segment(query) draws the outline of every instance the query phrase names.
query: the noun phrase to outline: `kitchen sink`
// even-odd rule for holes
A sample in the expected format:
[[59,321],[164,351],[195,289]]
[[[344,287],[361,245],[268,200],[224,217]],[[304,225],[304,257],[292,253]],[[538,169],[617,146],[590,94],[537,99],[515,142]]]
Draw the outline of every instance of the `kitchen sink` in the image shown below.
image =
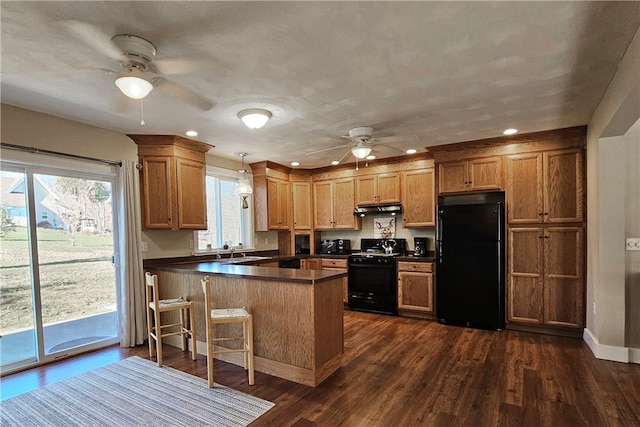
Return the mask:
[[217,262],[227,264],[237,264],[247,262],[264,260],[268,260],[272,259],[271,257],[261,256],[238,256],[240,257],[230,258],[218,259],[214,261]]

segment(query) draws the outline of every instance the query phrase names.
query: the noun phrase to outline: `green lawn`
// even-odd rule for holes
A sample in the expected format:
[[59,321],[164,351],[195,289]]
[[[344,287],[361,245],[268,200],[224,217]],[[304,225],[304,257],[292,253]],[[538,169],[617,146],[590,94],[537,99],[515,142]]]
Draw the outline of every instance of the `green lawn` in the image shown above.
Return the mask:
[[[64,231],[39,228],[37,232],[43,317],[44,324],[115,310],[116,305],[115,292],[115,271],[110,262],[113,251],[113,239],[111,235],[106,236],[77,233],[74,247]],[[19,228],[0,241],[0,334],[33,327],[32,319],[33,315],[30,266],[27,233],[26,228]]]

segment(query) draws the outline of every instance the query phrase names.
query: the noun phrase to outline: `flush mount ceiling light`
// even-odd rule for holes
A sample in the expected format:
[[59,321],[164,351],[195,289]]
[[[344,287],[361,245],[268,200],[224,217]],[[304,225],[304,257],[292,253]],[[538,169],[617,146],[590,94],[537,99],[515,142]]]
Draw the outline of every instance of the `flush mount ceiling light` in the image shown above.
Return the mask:
[[247,109],[239,112],[238,116],[248,128],[253,129],[258,129],[264,126],[267,122],[272,116],[271,112],[267,110],[261,109]]
[[365,158],[371,153],[372,149],[371,147],[360,144],[356,145],[358,146],[352,148],[351,151],[354,156],[359,159],[363,159]]
[[292,161],[294,162],[291,162],[291,166],[294,166],[295,167],[300,165],[300,162],[296,161]]
[[405,151],[407,152],[405,153],[410,154],[414,154],[418,151],[415,149],[409,149]]
[[153,89],[153,85],[150,80],[142,71],[135,67],[128,67],[127,69],[119,73],[118,74],[115,80],[115,84],[121,91],[126,96],[133,99],[144,99]]
[[512,128],[508,129],[507,129],[504,131],[503,132],[504,135],[513,135],[519,132],[517,131],[519,130]]
[[234,192],[242,198],[242,209],[247,209],[248,207],[247,197],[253,194],[253,190],[249,181],[248,171],[244,168],[244,157],[247,156],[247,153],[242,152],[237,154],[242,157],[242,168],[238,171],[237,180],[237,185]]
[[186,135],[192,137],[198,136],[198,133],[196,131],[192,130],[188,130],[187,132],[186,130]]

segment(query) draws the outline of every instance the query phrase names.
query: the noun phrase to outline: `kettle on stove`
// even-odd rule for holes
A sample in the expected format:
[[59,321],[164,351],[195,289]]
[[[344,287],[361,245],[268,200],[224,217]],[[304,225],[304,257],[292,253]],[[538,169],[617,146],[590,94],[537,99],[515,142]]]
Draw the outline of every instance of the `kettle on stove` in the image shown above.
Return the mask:
[[415,238],[414,239],[414,251],[413,256],[416,257],[422,257],[426,256],[427,238],[421,237],[417,237]]

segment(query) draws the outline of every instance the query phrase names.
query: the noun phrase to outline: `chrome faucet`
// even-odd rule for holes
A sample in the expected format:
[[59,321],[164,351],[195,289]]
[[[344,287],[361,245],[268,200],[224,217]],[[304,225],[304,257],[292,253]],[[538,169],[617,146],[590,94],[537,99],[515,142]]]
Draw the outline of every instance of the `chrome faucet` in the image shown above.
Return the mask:
[[220,259],[221,257],[220,250],[218,249],[220,248],[216,249],[216,259]]
[[234,247],[232,246],[230,246],[230,258],[233,259],[234,255]]

